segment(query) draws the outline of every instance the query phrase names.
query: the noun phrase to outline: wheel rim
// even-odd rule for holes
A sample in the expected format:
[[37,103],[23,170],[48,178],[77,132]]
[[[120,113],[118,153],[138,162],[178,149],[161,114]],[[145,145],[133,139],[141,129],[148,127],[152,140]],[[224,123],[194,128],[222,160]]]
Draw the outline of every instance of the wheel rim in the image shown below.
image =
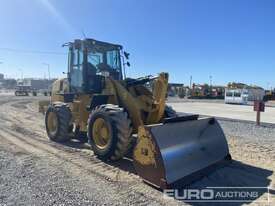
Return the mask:
[[51,111],[48,115],[47,124],[49,133],[52,135],[53,135],[57,132],[58,124],[58,119],[56,113],[52,112]]
[[92,130],[93,139],[95,144],[98,148],[102,149],[106,148],[109,144],[111,138],[110,137],[110,133],[108,125],[104,119],[103,118],[99,118],[94,121],[94,122]]

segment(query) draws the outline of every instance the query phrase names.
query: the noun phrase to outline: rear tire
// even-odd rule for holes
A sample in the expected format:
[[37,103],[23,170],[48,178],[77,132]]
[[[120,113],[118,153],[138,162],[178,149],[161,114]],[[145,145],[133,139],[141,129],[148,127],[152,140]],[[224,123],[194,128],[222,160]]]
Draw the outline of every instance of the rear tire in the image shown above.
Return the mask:
[[[119,107],[115,105],[108,104],[106,105],[101,105],[95,108],[91,113],[88,120],[88,135],[89,141],[94,152],[100,159],[105,160],[117,160],[122,158],[128,151],[130,147],[132,140],[132,130],[131,121],[128,117],[127,113],[124,109]],[[104,133],[109,135],[100,134],[102,132],[98,132],[98,121],[105,126],[100,129],[104,128],[105,132]],[[100,144],[99,138],[106,140],[105,144]],[[104,137],[107,136],[107,138]]]
[[71,134],[70,136],[71,130],[71,119],[72,117],[71,112],[67,104],[56,104],[54,105],[50,105],[46,113],[45,117],[45,121],[46,129],[48,136],[52,141],[61,142],[65,142],[71,139]]

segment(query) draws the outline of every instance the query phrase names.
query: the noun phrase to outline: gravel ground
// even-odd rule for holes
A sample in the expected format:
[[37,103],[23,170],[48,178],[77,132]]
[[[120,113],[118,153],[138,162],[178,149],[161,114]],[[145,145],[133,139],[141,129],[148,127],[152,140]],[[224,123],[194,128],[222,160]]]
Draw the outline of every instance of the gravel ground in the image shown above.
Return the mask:
[[17,148],[6,148],[1,148],[0,156],[1,160],[1,190],[0,203],[10,205],[106,205],[132,205],[136,203],[145,204],[158,205],[162,203],[139,192],[130,191],[125,184],[117,184],[107,179],[102,179],[90,174],[83,168],[78,168],[69,162],[65,162],[53,159],[50,162],[34,156],[25,151],[21,151]]
[[[89,145],[73,142],[63,145],[48,141],[45,133],[43,115],[37,112],[37,102],[45,97],[18,97],[2,95],[0,99],[0,205],[207,205],[207,203],[189,203],[169,198],[164,198],[163,193],[144,183],[136,174],[130,161],[125,159],[113,164],[107,164],[100,161],[93,155]],[[234,187],[260,186],[265,187],[269,186],[275,188],[275,178],[274,174],[275,166],[275,127],[258,127],[251,123],[223,120],[219,120],[227,138],[233,159],[231,164],[212,173],[188,186],[192,188],[219,187],[229,186]],[[265,200],[263,195],[248,205],[267,205],[267,203],[261,204],[256,201]],[[244,205],[241,203],[230,203],[226,205]]]
[[243,121],[229,120],[218,120],[221,125],[224,131],[227,135],[232,136],[239,137],[244,139],[262,142],[268,142],[273,145],[275,138],[275,125],[269,124],[271,125],[263,126],[257,126],[255,123]]

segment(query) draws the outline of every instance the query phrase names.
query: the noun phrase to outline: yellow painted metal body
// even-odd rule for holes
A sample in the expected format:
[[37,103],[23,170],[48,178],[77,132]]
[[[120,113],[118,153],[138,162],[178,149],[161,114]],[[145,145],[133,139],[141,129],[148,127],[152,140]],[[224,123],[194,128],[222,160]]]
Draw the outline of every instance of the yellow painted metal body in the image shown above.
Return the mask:
[[138,132],[138,136],[139,138],[136,146],[134,152],[134,159],[142,165],[151,165],[155,166],[156,164],[156,146],[155,146],[149,133],[143,126],[140,126]]
[[161,73],[159,77],[154,82],[153,86],[153,90],[154,104],[153,103],[154,108],[152,108],[152,112],[149,113],[146,123],[148,124],[152,124],[159,123],[159,122],[163,117],[164,112],[165,108],[165,104],[167,91],[168,85],[168,74],[166,73]]
[[[68,103],[72,114],[72,119],[71,121],[80,131],[87,132],[87,121],[89,116],[89,112],[87,109],[90,105],[94,95],[106,95],[108,98],[107,103],[118,105],[127,111],[132,122],[133,132],[138,134],[137,144],[136,145],[133,152],[133,157],[138,163],[149,167],[151,166],[156,167],[157,164],[158,148],[156,144],[151,137],[149,132],[145,129],[145,125],[157,124],[160,123],[164,115],[165,102],[168,84],[168,73],[161,73],[153,82],[152,91],[142,85],[137,85],[126,88],[123,81],[114,80],[110,78],[106,78],[104,88],[101,94],[82,94],[80,93],[75,95],[73,101]],[[61,79],[54,82],[52,89],[51,104],[55,104],[57,102],[64,102],[64,96],[63,94],[69,91],[69,86],[66,79]],[[109,137],[107,129],[98,129],[102,127],[102,122],[95,123],[94,135],[97,145],[101,145],[103,149],[108,142],[107,138]],[[101,138],[106,136],[106,142]]]
[[[165,105],[165,101],[167,89],[168,81],[168,73],[161,73],[158,78],[154,80],[153,89],[152,93],[149,89],[142,85],[133,86],[128,88],[128,89],[123,85],[123,81],[114,80],[110,78],[106,78],[105,83],[105,87],[100,95],[104,95],[108,96],[107,104],[113,104],[118,105],[126,109],[129,114],[131,120],[133,124],[133,129],[136,134],[139,127],[144,125],[151,124],[159,123],[163,116]],[[89,106],[94,95],[92,94],[82,94],[80,93],[75,95],[73,101],[68,103],[70,108],[72,112],[72,121],[76,126],[80,128],[80,131],[87,131],[87,122],[89,114],[87,107]],[[53,83],[52,90],[51,103],[60,102],[64,102],[64,93],[69,93],[69,87],[67,79],[60,79]]]
[[74,100],[72,103],[69,103],[70,109],[72,111],[72,115],[74,124],[78,126],[80,129],[80,131],[87,131],[87,122],[89,115],[88,110],[87,112],[87,107],[90,103],[91,99],[91,95],[83,94],[79,94]]

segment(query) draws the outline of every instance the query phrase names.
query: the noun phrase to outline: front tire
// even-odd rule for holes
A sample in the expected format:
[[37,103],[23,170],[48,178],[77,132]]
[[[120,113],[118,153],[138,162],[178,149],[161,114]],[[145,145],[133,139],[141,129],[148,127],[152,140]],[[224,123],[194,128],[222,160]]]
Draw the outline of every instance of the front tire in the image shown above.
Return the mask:
[[52,141],[61,142],[65,142],[69,140],[70,140],[71,136],[70,137],[71,129],[71,119],[72,117],[71,112],[67,104],[56,104],[54,105],[50,105],[46,113],[45,117],[45,121],[46,129],[48,136]]
[[94,152],[100,159],[105,160],[117,160],[122,158],[128,151],[130,147],[132,140],[132,129],[131,122],[126,111],[122,108],[115,105],[108,104],[106,105],[101,105],[95,108],[91,113],[88,122],[88,137],[92,148]]

